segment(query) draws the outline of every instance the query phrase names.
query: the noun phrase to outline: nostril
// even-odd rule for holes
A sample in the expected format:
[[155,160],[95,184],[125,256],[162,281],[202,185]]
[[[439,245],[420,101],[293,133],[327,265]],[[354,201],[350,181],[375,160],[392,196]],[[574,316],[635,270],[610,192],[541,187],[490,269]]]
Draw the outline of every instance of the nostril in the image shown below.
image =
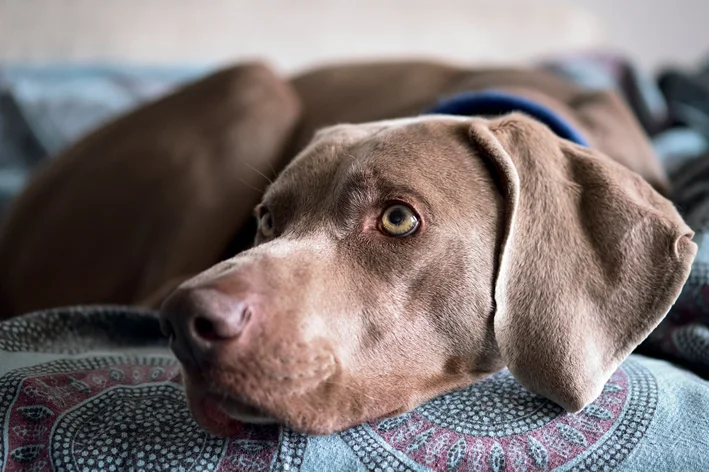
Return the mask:
[[243,303],[239,303],[234,306],[226,307],[213,307],[213,311],[207,312],[203,312],[195,316],[192,322],[192,331],[195,337],[209,341],[223,341],[238,337],[244,329],[251,317],[251,311],[247,305]]
[[201,338],[208,340],[214,340],[221,339],[215,328],[214,322],[204,317],[200,316],[195,319],[194,324],[194,328],[197,335]]

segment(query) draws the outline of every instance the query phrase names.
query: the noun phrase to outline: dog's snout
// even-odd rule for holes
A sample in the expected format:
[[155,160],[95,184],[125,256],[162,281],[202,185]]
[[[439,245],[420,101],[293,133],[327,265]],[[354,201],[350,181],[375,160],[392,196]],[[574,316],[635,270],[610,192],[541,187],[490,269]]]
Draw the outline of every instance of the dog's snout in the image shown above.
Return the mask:
[[195,289],[179,290],[166,300],[161,310],[161,326],[163,333],[171,339],[173,349],[178,357],[187,358],[199,362],[214,344],[229,342],[239,337],[251,319],[253,312],[253,308],[245,299],[229,295],[219,290],[210,288],[193,288]]

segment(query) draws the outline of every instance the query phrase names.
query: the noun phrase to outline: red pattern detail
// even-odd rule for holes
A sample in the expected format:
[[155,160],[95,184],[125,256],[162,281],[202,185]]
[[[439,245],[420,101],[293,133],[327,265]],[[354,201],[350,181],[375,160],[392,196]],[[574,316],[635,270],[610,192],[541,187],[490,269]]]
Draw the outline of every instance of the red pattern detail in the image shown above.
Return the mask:
[[[434,470],[448,470],[446,461],[450,451],[462,437],[466,443],[464,458],[454,470],[460,471],[473,470],[496,470],[490,462],[494,455],[493,447],[501,446],[507,470],[523,470],[522,464],[513,465],[509,461],[520,460],[528,462],[532,460],[527,454],[520,454],[520,448],[526,449],[528,442],[527,438],[531,436],[544,446],[548,454],[548,469],[559,467],[593,447],[612,427],[618,419],[628,398],[628,377],[619,368],[609,381],[620,388],[615,391],[604,393],[594,404],[612,413],[608,419],[586,418],[583,412],[573,415],[563,415],[545,424],[534,431],[501,437],[468,436],[436,425],[416,412],[412,413],[410,418],[397,428],[383,433],[377,430],[377,421],[369,424],[391,446],[417,462]],[[582,435],[585,442],[575,444],[563,435],[564,424]],[[526,465],[526,470],[536,470],[531,463]],[[418,437],[422,440],[420,445],[416,443]],[[589,427],[585,428],[584,421]],[[427,431],[431,432],[423,436]]]
[[[13,472],[50,470],[50,436],[54,425],[62,414],[83,402],[115,386],[132,386],[166,382],[181,384],[181,375],[179,367],[175,365],[161,366],[122,364],[95,370],[66,373],[44,374],[26,378],[20,383],[18,395],[10,408],[8,447],[9,454],[5,472]],[[244,425],[242,430],[230,438],[225,456],[218,471],[244,471],[261,470],[273,460],[278,448],[278,428]],[[39,418],[32,419],[23,414],[23,407],[47,407],[52,413]],[[12,451],[21,459],[31,453],[35,457],[25,461],[14,459]],[[28,454],[20,455],[24,446]],[[39,447],[29,448],[34,445]]]

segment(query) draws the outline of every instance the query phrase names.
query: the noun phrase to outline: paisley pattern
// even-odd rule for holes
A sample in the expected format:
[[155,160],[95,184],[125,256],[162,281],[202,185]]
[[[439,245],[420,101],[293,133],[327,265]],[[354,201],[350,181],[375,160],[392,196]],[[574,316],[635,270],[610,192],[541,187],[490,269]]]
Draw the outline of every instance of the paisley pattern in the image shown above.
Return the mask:
[[709,327],[702,324],[691,324],[676,329],[672,334],[672,339],[678,350],[683,356],[692,362],[709,365]]
[[[0,472],[163,470],[215,471],[306,471],[367,469],[373,471],[435,470],[449,472],[485,471],[612,470],[625,463],[645,438],[652,422],[668,414],[658,415],[658,380],[645,363],[630,358],[614,373],[597,400],[577,414],[568,414],[550,401],[527,392],[506,370],[464,389],[437,398],[404,415],[363,424],[329,437],[307,437],[286,428],[247,426],[229,439],[214,437],[201,430],[192,419],[186,406],[178,364],[164,349],[154,314],[117,308],[76,308],[32,315],[0,324],[0,356],[13,356],[26,366],[4,371],[0,368],[0,425],[4,441],[0,441]],[[703,331],[690,332],[691,342],[680,339],[694,350],[695,357],[706,351],[696,341]],[[55,358],[37,365],[27,361],[38,354]],[[122,355],[149,346],[156,354]],[[692,388],[701,388],[698,379],[687,379]],[[693,404],[692,411],[699,412],[702,404]],[[689,430],[700,427],[687,420]],[[100,355],[94,348],[104,346]]]
[[225,439],[212,436],[205,432],[192,420],[186,405],[177,363],[169,357],[91,357],[78,360],[61,360],[13,371],[0,379],[0,424],[9,425],[3,432],[6,443],[0,442],[0,471],[50,471],[62,472],[81,471],[159,471],[166,470],[203,471],[240,470],[244,471],[281,470],[299,471],[307,441],[306,437],[284,428],[246,426],[232,438]]
[[467,435],[500,437],[528,432],[541,426],[550,420],[563,414],[563,409],[556,404],[526,392],[508,372],[497,374],[481,383],[475,388],[468,388],[451,395],[444,395],[433,400],[419,409],[420,414],[433,424]]
[[[225,471],[300,470],[317,438],[307,437],[285,428],[246,426],[230,439],[215,438],[199,428],[189,415],[182,388],[179,367],[170,355],[139,356],[99,355],[91,352],[97,345],[123,353],[130,348],[149,346],[158,321],[152,314],[133,310],[121,319],[121,308],[76,309],[32,315],[0,324],[0,346],[7,352],[57,352],[57,360],[9,371],[0,380],[0,422],[6,442],[0,442],[0,471],[91,471],[154,470]],[[473,386],[441,396],[404,415],[360,425],[331,437],[349,451],[353,459],[368,470],[512,471],[551,470],[562,466],[564,470],[613,469],[625,460],[645,434],[657,407],[657,384],[653,375],[637,361],[628,360],[615,372],[597,400],[578,414],[565,414],[559,406],[527,391],[505,370]],[[155,335],[151,345],[162,353],[163,339]],[[319,445],[312,454],[328,456],[332,451]],[[110,332],[122,325],[115,337]],[[82,358],[66,357],[69,352]]]
[[73,354],[98,349],[163,345],[167,345],[161,334],[155,312],[133,308],[129,309],[118,306],[93,306],[89,309],[72,307],[49,310],[30,314],[0,324],[0,351],[15,352],[39,352]]
[[500,471],[547,470],[563,466],[586,471],[590,466],[613,468],[622,462],[638,443],[652,420],[657,403],[657,384],[649,371],[634,361],[627,361],[612,377],[597,400],[578,414],[567,414],[558,406],[525,390],[506,370],[478,384],[433,400],[412,412],[398,417],[362,425],[341,433],[343,439],[369,470],[390,467],[394,470],[410,470],[418,465],[440,471]]
[[[709,375],[709,265],[707,265],[707,274],[703,275],[704,265],[709,264],[709,260],[698,259],[695,263],[690,278],[669,314],[642,345],[652,353],[688,364],[692,369],[705,376]],[[709,246],[705,246],[706,258],[709,259]],[[709,237],[705,243],[709,244]]]
[[709,153],[690,161],[672,176],[676,187],[673,199],[688,224],[695,232],[693,240],[699,247],[689,278],[676,302],[667,316],[644,343],[652,354],[680,362],[705,377],[709,377]]

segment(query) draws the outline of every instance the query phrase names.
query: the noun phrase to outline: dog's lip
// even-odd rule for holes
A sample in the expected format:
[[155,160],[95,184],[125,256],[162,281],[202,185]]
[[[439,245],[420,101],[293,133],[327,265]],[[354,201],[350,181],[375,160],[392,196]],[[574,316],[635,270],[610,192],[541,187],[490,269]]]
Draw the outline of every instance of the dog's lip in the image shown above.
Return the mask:
[[231,437],[239,434],[249,424],[256,424],[261,425],[275,423],[276,421],[265,415],[258,409],[250,406],[238,400],[226,399],[222,396],[203,394],[190,402],[195,418],[200,426],[210,433],[223,437]]
[[231,418],[248,423],[257,424],[267,424],[276,423],[275,419],[262,410],[237,399],[233,398],[227,398],[218,402],[218,406],[221,411]]
[[197,410],[199,413],[195,418],[201,426],[207,431],[218,436],[227,437],[233,436],[239,433],[244,427],[243,423],[237,420],[232,419],[221,410],[216,403],[208,398],[204,397],[196,404],[198,406]]
[[201,401],[203,407],[214,408],[231,419],[246,423],[257,424],[267,424],[276,422],[277,421],[261,409],[234,397],[214,394],[206,394]]

